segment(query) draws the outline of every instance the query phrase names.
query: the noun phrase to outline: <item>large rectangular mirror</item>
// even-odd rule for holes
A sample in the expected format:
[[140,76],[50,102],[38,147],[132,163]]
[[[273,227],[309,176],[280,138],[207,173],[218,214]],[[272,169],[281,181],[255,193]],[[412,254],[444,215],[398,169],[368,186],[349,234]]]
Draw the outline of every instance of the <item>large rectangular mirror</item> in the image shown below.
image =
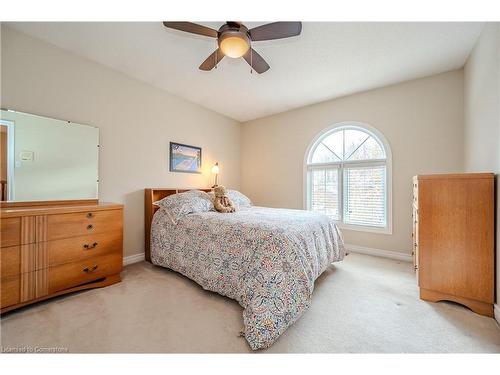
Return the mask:
[[99,129],[95,127],[9,110],[1,110],[0,117],[1,140],[0,147],[1,201],[34,201],[98,199],[98,173]]

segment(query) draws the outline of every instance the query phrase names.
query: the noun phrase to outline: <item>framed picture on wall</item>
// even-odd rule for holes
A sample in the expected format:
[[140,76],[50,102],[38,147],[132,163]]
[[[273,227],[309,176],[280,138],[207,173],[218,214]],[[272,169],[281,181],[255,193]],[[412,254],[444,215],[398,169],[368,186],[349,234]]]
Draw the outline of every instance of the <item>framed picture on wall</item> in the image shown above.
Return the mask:
[[172,142],[170,142],[170,151],[169,155],[170,163],[170,172],[195,173],[201,173],[202,159],[202,149],[199,147],[188,145]]

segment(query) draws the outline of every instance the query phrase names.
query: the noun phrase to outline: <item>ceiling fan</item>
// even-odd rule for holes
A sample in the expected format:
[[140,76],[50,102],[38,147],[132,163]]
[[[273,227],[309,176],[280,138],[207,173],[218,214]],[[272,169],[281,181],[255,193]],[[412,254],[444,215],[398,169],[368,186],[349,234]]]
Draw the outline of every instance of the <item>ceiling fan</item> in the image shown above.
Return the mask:
[[163,22],[164,26],[170,28],[195,34],[217,38],[218,45],[218,49],[211,54],[199,67],[200,70],[209,71],[215,67],[226,56],[233,58],[243,57],[248,64],[256,71],[260,74],[266,72],[270,67],[267,63],[252,47],[252,42],[279,39],[300,35],[302,27],[301,22],[279,22],[271,23],[249,29],[240,22],[228,21],[217,30],[197,24],[189,22]]

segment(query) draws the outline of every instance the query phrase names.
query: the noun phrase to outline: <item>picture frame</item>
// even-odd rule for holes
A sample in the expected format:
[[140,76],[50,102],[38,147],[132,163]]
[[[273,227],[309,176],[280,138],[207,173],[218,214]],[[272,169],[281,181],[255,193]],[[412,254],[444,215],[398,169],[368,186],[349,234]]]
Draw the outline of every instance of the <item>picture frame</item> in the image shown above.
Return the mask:
[[200,147],[185,144],[174,142],[170,142],[169,151],[169,168],[170,172],[190,173],[201,174],[202,162],[202,148]]

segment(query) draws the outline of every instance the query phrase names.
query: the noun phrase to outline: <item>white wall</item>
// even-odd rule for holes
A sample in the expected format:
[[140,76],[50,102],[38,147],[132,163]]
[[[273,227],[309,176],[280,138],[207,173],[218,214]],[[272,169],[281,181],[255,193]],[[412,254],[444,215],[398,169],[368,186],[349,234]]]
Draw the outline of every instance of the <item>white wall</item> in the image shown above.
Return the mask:
[[499,49],[498,24],[487,24],[484,29],[478,41],[470,55],[464,69],[464,113],[465,135],[465,170],[470,171],[499,171],[499,138],[500,134],[499,121],[499,67],[498,54]]
[[461,172],[463,167],[463,69],[328,101],[245,123],[242,127],[242,191],[250,196],[259,205],[296,208],[303,208],[303,164],[306,150],[312,139],[327,126],[344,121],[358,121],[375,127],[385,136],[391,146],[393,158],[393,235],[344,230],[345,240],[348,244],[406,253],[411,253],[411,217],[412,175],[445,172]]
[[[99,200],[125,203],[125,256],[143,252],[144,246],[143,189],[147,187],[206,187],[212,185],[211,165],[218,160],[221,167],[220,183],[239,189],[240,145],[240,124],[233,120],[128,77],[120,73],[13,30],[2,25],[1,36],[1,107],[99,127],[101,143],[99,166],[100,182]],[[203,171],[201,175],[168,172],[168,146],[169,140],[203,147]]]
[[[470,55],[464,69],[464,107],[465,141],[464,145],[465,153],[465,171],[470,172],[489,172],[500,173],[500,23],[491,23],[486,25],[476,45]],[[496,258],[496,303],[497,315],[499,310],[500,272],[500,204],[500,190],[498,186],[498,174],[497,183]]]

